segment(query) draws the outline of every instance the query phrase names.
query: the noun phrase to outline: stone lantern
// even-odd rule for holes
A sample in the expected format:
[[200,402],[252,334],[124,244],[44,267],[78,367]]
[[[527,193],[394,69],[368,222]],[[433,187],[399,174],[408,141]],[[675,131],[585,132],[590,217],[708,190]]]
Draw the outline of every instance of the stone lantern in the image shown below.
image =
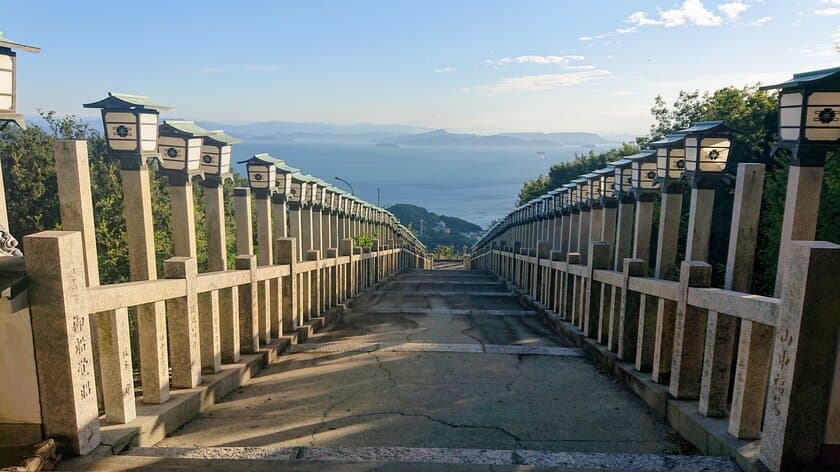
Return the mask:
[[626,157],[611,163],[614,169],[613,182],[615,193],[615,197],[623,201],[632,199],[631,191],[632,185],[632,160]]
[[230,170],[232,151],[232,145],[236,144],[242,141],[219,130],[208,131],[204,136],[201,149],[201,170],[205,178],[221,180],[230,175]]
[[685,142],[686,136],[683,134],[672,134],[650,144],[656,148],[657,164],[657,174],[656,179],[662,191],[666,193],[678,193],[682,192],[682,177],[686,166],[685,159]]
[[614,167],[608,167],[592,172],[598,176],[600,191],[600,205],[607,207],[613,207],[616,201],[616,189],[615,172]]
[[299,170],[288,165],[282,160],[274,158],[276,159],[275,168],[275,188],[272,197],[278,201],[283,202],[287,201],[291,192],[292,186],[292,175],[299,172]]
[[582,175],[582,178],[586,180],[588,199],[588,205],[591,207],[596,207],[600,205],[601,187],[601,179],[599,174],[593,172]]
[[199,173],[201,169],[201,150],[203,142],[203,136],[208,132],[191,121],[182,121],[168,120],[159,126],[158,151],[157,159],[160,167],[160,173],[171,178],[188,178]]
[[580,209],[589,209],[589,183],[588,179],[583,178],[579,178],[571,181],[577,188],[577,203]]
[[18,50],[35,53],[40,53],[40,48],[17,43],[3,36],[2,32],[0,32],[0,130],[3,130],[10,123],[16,123],[22,130],[26,128],[22,115],[16,113],[16,53],[12,50]]
[[637,199],[652,199],[655,195],[659,193],[659,184],[656,179],[657,177],[657,158],[656,151],[652,150],[643,150],[642,152],[628,157],[631,162],[631,187],[630,191],[635,195]]
[[108,96],[100,101],[84,104],[84,108],[98,108],[102,110],[103,129],[110,152],[117,157],[132,159],[138,156],[142,159],[150,157],[158,158],[158,119],[160,110],[170,110],[171,107],[154,104],[148,97],[143,96],[109,92]]
[[579,208],[579,189],[577,184],[573,183],[569,183],[562,186],[567,189],[567,193],[568,197],[566,201],[567,208],[571,211],[577,211]]
[[793,165],[809,167],[824,167],[826,152],[830,149],[836,149],[840,144],[840,67],[794,74],[793,78],[783,83],[762,87],[761,90],[779,89],[779,140],[775,147],[790,150]]
[[679,132],[686,135],[685,144],[685,169],[684,178],[690,182],[693,188],[712,188],[716,182],[724,178],[732,144],[733,130],[720,121],[696,122],[690,127]]
[[275,189],[277,180],[276,175],[277,169],[275,164],[283,162],[265,153],[253,155],[250,159],[238,162],[241,164],[245,162],[248,174],[249,184],[255,196],[259,198],[267,198]]
[[286,200],[291,205],[293,205],[299,208],[305,205],[308,197],[307,193],[309,186],[309,178],[299,172],[296,172],[291,175],[291,185],[286,194]]

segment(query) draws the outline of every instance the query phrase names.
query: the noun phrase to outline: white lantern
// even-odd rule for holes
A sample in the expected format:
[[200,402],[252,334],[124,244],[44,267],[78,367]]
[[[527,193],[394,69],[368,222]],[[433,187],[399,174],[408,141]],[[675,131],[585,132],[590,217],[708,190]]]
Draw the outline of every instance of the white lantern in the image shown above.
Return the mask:
[[657,173],[656,180],[664,191],[677,191],[681,189],[680,184],[685,167],[685,140],[686,136],[683,134],[673,134],[652,143],[651,144],[657,148]]
[[109,93],[107,97],[99,101],[82,105],[86,108],[98,108],[102,110],[103,126],[110,151],[117,156],[125,156],[158,157],[158,124],[159,110],[168,110],[172,107],[153,104],[148,97],[116,93]]
[[192,121],[165,121],[159,128],[158,149],[160,168],[165,171],[171,171],[190,175],[200,171],[201,161],[201,150],[203,142],[202,134],[207,131],[197,126]]
[[679,131],[686,135],[685,144],[685,177],[692,182],[692,186],[708,186],[724,176],[731,149],[733,131],[721,121],[696,122],[692,127]]
[[648,150],[627,158],[631,161],[631,166],[632,186],[631,191],[638,196],[658,193],[659,185],[657,181],[657,160],[656,151]]
[[203,138],[201,150],[201,171],[207,176],[224,176],[230,173],[230,169],[232,152],[232,145],[241,141],[219,130],[207,132]]
[[249,180],[249,184],[256,197],[267,198],[275,187],[276,183],[276,159],[264,153],[252,156],[252,158],[242,162],[246,163]]
[[36,53],[40,52],[39,48],[14,42],[3,36],[2,32],[0,32],[0,130],[4,129],[9,123],[15,123],[20,127],[25,129],[25,124],[22,115],[16,114],[16,54],[13,50],[19,50]]
[[612,201],[616,195],[615,172],[614,167],[605,167],[607,168],[600,169],[594,172],[598,177],[600,192],[601,205]]
[[[793,165],[823,166],[827,149],[840,147],[840,67],[835,68],[795,74],[792,79],[779,84],[762,87],[762,90],[781,89],[779,96],[779,141],[776,146],[793,151]],[[802,147],[812,148],[807,152],[799,152]]]

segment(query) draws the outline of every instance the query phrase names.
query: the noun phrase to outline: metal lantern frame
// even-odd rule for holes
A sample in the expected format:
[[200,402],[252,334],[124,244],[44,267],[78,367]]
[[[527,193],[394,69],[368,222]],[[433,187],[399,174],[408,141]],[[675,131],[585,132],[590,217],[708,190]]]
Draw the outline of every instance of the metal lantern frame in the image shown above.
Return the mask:
[[791,165],[821,167],[825,165],[826,153],[840,147],[840,67],[833,68],[794,74],[790,80],[777,84],[761,87],[760,90],[768,90],[779,89],[779,140],[773,148],[774,153],[779,149],[788,149],[791,153]]
[[617,194],[616,190],[615,173],[614,167],[610,166],[592,172],[597,175],[599,180],[600,192],[598,199],[601,206],[609,208],[614,208],[617,204]]
[[201,173],[201,161],[203,137],[209,131],[198,126],[193,121],[173,120],[166,120],[158,126],[158,152],[156,158],[158,165],[158,174],[169,178],[170,182],[183,181]]
[[704,121],[695,123],[690,127],[679,132],[685,135],[685,171],[682,178],[687,181],[695,188],[714,188],[716,183],[729,177],[726,172],[729,160],[732,155],[735,131],[721,121]]
[[161,110],[171,110],[172,107],[156,104],[148,97],[137,95],[109,92],[107,97],[99,101],[83,104],[83,108],[96,108],[101,109],[104,133],[109,149],[109,154],[119,158],[122,168],[136,168],[145,164],[145,158],[158,158],[158,129],[159,114]]
[[16,112],[17,100],[17,85],[16,72],[17,62],[15,50],[37,53],[40,53],[40,48],[15,42],[3,36],[2,32],[0,32],[0,130],[5,129],[8,125],[13,123],[22,129],[27,129],[22,115]]
[[670,134],[661,139],[650,144],[655,147],[657,159],[657,175],[656,180],[664,193],[681,193],[683,189],[683,173],[685,169],[685,145],[686,135],[682,134]]
[[226,133],[222,130],[210,130],[203,137],[203,141],[201,149],[201,170],[202,174],[206,180],[223,180],[233,176],[230,169],[232,157],[232,149],[233,145],[240,143],[241,140]]
[[632,160],[626,157],[611,163],[613,169],[614,177],[613,177],[615,192],[615,198],[623,202],[632,201]]
[[570,182],[577,187],[577,202],[578,208],[582,210],[589,209],[589,180],[581,177],[582,178],[575,179]]
[[660,193],[661,187],[659,183],[656,179],[657,175],[657,158],[655,150],[645,150],[627,158],[631,163],[631,169],[632,185],[630,192],[635,196],[637,200],[644,201],[651,200]]
[[579,212],[579,203],[580,193],[578,185],[574,183],[569,183],[564,185],[567,190],[568,197],[567,202],[567,210],[570,212]]
[[600,175],[595,172],[591,172],[583,175],[582,178],[587,179],[587,186],[588,206],[595,208],[600,206],[601,184]]
[[266,153],[259,153],[244,161],[239,161],[239,164],[246,164],[249,185],[256,198],[267,198],[275,191],[277,182],[277,164],[283,162]]

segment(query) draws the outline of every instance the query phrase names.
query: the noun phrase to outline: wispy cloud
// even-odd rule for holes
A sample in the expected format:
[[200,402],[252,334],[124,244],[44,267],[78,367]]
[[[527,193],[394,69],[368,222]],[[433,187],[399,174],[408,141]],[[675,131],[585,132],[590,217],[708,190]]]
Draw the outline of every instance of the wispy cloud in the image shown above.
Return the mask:
[[517,64],[556,65],[565,66],[574,61],[581,61],[585,59],[584,56],[576,55],[520,55],[522,56],[504,57],[495,60],[491,59],[486,59],[483,63],[498,67],[502,67]]
[[279,70],[279,66],[275,65],[249,65],[244,68],[245,71],[250,72],[267,72]]
[[831,16],[840,15],[840,8],[826,8],[822,9],[819,9],[814,11],[815,14],[821,16]]
[[769,16],[764,16],[753,21],[746,23],[746,26],[761,26],[773,20],[773,17]]
[[457,68],[452,66],[448,66],[446,67],[442,67],[433,69],[433,72],[438,73],[452,73],[456,72]]
[[580,85],[589,82],[606,78],[610,75],[610,71],[599,69],[591,70],[554,74],[548,74],[528,75],[506,78],[492,84],[475,87],[474,90],[482,91],[497,94],[524,92],[546,91],[558,88]]
[[[657,27],[672,28],[689,25],[707,27],[715,27],[730,23],[738,22],[743,13],[750,9],[753,3],[757,3],[762,0],[734,0],[717,5],[716,9],[720,14],[706,7],[702,0],[684,0],[681,6],[665,10],[659,10],[654,13],[642,11],[636,11],[625,18],[624,22],[630,26],[622,28],[617,28],[604,34],[582,36],[577,39],[583,41],[590,41],[637,32],[644,27]],[[747,24],[754,26],[759,26],[771,20],[771,17],[763,17]]]
[[215,74],[227,72],[267,72],[279,70],[281,68],[276,65],[251,65],[243,67],[228,69],[217,67],[201,67],[196,70],[200,73]]

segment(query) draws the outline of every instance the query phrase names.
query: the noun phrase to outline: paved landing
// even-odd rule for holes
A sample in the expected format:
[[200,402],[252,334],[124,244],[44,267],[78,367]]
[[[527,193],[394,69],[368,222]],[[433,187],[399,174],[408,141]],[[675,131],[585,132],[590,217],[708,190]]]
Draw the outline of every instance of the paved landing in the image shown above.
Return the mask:
[[[256,470],[299,470],[375,468],[379,470],[703,470],[733,470],[730,460],[684,455],[690,448],[631,392],[595,370],[578,349],[568,345],[542,325],[534,314],[514,298],[493,295],[504,288],[486,275],[454,270],[405,273],[361,299],[336,325],[296,347],[278,363],[265,368],[254,380],[154,447],[130,450],[127,455],[95,463],[105,471],[123,458],[122,467],[159,469],[226,466]],[[434,284],[446,294],[425,295]]]

